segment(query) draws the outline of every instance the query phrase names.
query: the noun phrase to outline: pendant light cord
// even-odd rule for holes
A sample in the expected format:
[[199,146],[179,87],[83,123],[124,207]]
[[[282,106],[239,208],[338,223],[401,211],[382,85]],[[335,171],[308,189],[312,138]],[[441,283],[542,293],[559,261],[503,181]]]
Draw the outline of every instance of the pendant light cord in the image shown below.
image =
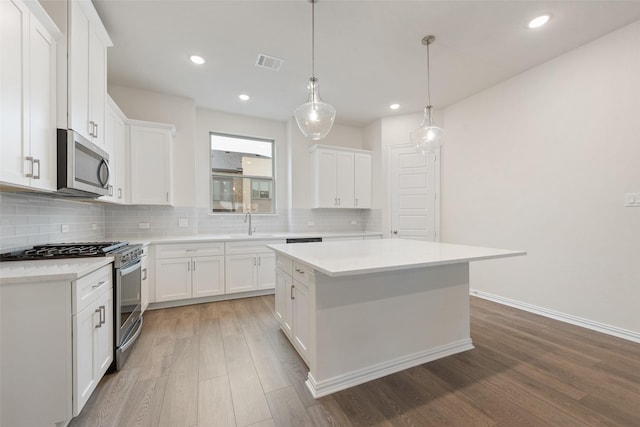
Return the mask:
[[315,4],[316,0],[310,0],[312,4],[312,13],[311,15],[312,19],[312,23],[311,27],[312,31],[311,37],[311,41],[312,47],[311,45],[312,59],[312,78],[315,82]]
[[429,51],[430,43],[431,42],[427,43],[427,91],[428,107],[431,107],[431,100],[430,95],[431,97],[430,90],[430,56]]

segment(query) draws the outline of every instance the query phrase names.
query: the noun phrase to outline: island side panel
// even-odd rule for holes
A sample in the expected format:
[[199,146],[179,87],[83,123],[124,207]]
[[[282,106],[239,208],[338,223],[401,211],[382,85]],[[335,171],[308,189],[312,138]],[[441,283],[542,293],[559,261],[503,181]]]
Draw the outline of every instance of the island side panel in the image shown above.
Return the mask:
[[315,279],[315,356],[311,368],[308,386],[317,398],[324,395],[395,372],[433,360],[473,348],[470,337],[469,316],[469,263],[461,263],[440,266],[380,273],[332,278],[316,272]]

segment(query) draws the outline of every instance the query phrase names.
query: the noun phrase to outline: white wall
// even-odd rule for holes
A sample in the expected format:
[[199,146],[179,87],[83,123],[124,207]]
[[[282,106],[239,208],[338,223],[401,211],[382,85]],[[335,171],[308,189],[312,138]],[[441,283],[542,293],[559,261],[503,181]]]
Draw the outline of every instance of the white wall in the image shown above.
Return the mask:
[[619,30],[446,109],[444,126],[447,132],[442,158],[442,241],[526,250],[528,256],[472,264],[471,287],[485,292],[640,333],[640,209],[623,207],[625,192],[640,192],[640,119],[640,21]]
[[201,108],[197,108],[196,113],[195,156],[196,176],[197,208],[209,208],[210,132],[217,132],[262,138],[275,140],[276,195],[276,206],[279,210],[286,209],[289,204],[287,186],[288,177],[287,166],[288,161],[286,123],[220,112]]
[[108,92],[127,117],[133,119],[173,124],[176,128],[176,134],[174,138],[173,153],[173,163],[174,167],[173,180],[174,202],[175,206],[193,206],[196,199],[195,186],[196,175],[193,167],[195,130],[196,125],[195,102],[191,99],[121,86],[109,85]]

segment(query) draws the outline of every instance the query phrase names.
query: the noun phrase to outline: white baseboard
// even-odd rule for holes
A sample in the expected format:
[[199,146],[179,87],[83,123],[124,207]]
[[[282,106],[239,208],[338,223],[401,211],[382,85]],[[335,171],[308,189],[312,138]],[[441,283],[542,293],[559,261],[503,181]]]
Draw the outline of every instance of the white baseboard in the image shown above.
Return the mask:
[[537,306],[477,290],[470,288],[470,294],[474,296],[519,309],[543,316],[610,335],[634,342],[640,343],[640,333],[593,321],[542,307]]
[[318,398],[394,373],[438,359],[465,351],[473,349],[472,340],[469,338],[461,340],[425,351],[387,361],[325,380],[317,382],[309,372],[307,382],[305,382],[313,397]]

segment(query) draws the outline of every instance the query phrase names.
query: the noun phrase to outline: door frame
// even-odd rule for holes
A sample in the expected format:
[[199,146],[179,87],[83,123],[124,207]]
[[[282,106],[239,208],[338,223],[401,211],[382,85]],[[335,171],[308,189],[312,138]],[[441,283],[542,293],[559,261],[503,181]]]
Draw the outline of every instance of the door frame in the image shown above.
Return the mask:
[[[440,242],[440,212],[441,208],[440,204],[441,196],[440,192],[441,188],[441,181],[440,177],[441,173],[441,150],[439,147],[433,154],[435,155],[433,168],[434,174],[434,190],[435,194],[434,207],[434,232],[435,230],[434,242]],[[388,231],[389,237],[393,237],[393,217],[392,192],[393,190],[392,185],[393,171],[392,167],[393,163],[393,153],[394,149],[405,149],[409,148],[414,149],[414,144],[404,143],[403,144],[389,145],[387,152],[388,162],[387,167],[389,172],[387,178],[388,194],[387,207],[389,229]]]

